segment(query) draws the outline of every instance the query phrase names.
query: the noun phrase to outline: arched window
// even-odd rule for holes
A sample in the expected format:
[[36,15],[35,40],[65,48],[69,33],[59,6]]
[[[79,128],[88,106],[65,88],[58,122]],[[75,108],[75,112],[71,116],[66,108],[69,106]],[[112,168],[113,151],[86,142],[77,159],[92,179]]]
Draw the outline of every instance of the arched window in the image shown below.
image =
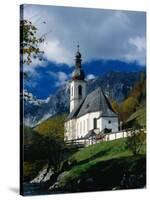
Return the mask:
[[89,119],[87,119],[87,133],[89,130]]
[[72,93],[71,91],[73,97],[73,86],[72,88]]
[[82,133],[82,122],[80,122],[80,136]]
[[97,127],[97,119],[95,117],[93,120],[93,128],[96,129]]
[[78,93],[79,97],[82,97],[82,86],[80,84],[78,87]]
[[83,120],[83,133],[85,133],[85,120]]

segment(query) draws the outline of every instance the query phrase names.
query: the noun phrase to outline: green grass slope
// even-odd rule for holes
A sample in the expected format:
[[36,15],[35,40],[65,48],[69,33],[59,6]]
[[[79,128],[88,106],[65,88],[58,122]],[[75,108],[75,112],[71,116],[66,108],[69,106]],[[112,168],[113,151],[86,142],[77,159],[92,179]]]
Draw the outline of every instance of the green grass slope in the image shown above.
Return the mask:
[[[143,146],[140,156],[136,157],[132,156],[132,154],[126,149],[125,144],[125,139],[120,139],[112,141],[106,142],[101,143],[82,149],[74,154],[69,158],[70,166],[68,173],[60,179],[60,187],[64,190],[77,192],[76,191],[100,190],[111,189],[119,185],[121,179],[124,173],[135,174],[141,174],[145,173],[145,146]],[[87,182],[91,180],[91,184]]]
[[146,126],[146,108],[145,107],[138,110],[129,117],[126,123],[127,124],[131,124],[132,125],[137,124],[141,126]]

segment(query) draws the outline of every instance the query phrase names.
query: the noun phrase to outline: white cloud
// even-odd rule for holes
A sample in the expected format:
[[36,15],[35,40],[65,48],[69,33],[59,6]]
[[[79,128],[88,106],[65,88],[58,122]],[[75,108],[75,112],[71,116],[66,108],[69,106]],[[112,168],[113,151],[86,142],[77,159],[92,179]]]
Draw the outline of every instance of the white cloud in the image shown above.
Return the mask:
[[[93,9],[75,8],[69,8],[52,6],[48,6],[28,5],[25,10],[25,17],[30,18],[30,16],[37,16],[35,17],[31,17],[31,21],[38,27],[39,35],[46,33],[48,33],[46,36],[46,41],[43,46],[45,53],[46,58],[51,61],[58,63],[65,63],[69,65],[73,64],[74,60],[74,56],[76,49],[76,44],[78,40],[80,43],[83,62],[89,62],[95,59],[112,59],[123,60],[128,62],[135,61],[139,63],[145,63],[145,56],[144,38],[146,38],[146,16],[145,12],[129,11],[122,11]],[[42,24],[44,20],[47,24]]]
[[49,71],[48,74],[53,77],[56,81],[56,82],[55,86],[57,87],[61,85],[64,85],[68,79],[69,77],[70,76],[65,73],[61,71],[54,73],[56,72]]
[[86,78],[89,80],[96,78],[97,77],[93,74],[88,74]]
[[128,42],[130,46],[130,49],[132,49],[132,51],[128,51],[130,52],[125,55],[125,60],[128,60],[129,62],[134,61],[138,61],[139,64],[144,65],[146,64],[146,41],[145,37],[140,37],[138,36],[134,38],[129,38]]
[[64,81],[67,80],[68,77],[67,77],[66,73],[62,72],[58,72],[58,78],[60,81]]
[[146,49],[146,41],[145,37],[140,37],[138,36],[134,38],[130,38],[129,41],[130,44],[135,46],[139,52],[145,51]]
[[58,63],[56,64],[61,64],[66,63],[70,65],[71,63],[72,65],[72,59],[71,59],[72,57],[70,52],[66,49],[65,50],[65,46],[61,45],[60,41],[58,40],[52,40],[54,41],[50,40],[52,41],[48,41],[44,43],[41,47],[44,52],[45,57],[49,60]]
[[64,85],[68,79],[68,77],[66,73],[62,72],[59,72],[57,73],[58,77],[58,81],[56,82],[56,86]]

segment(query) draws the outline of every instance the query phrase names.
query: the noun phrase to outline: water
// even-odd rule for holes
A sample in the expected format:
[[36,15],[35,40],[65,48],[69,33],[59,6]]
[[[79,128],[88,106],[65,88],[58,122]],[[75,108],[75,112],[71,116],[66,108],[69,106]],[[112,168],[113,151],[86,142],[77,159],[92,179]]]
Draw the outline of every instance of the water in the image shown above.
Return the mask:
[[24,196],[39,195],[54,194],[60,194],[65,192],[58,191],[56,192],[48,190],[48,188],[45,184],[41,183],[24,183],[23,186],[23,194]]
[[48,193],[48,189],[45,189],[43,184],[39,183],[24,183],[23,186],[23,194],[26,195],[38,195],[46,193],[46,190]]

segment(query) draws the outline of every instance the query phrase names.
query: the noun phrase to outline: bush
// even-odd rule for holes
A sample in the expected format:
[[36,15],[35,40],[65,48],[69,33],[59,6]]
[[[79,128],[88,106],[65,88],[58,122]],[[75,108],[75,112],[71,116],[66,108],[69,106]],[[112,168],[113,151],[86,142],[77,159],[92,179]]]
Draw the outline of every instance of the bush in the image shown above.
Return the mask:
[[134,154],[132,155],[138,155],[140,152],[142,147],[146,140],[146,135],[145,130],[141,129],[132,129],[131,132],[130,130],[128,134],[130,135],[127,137],[126,143],[126,147]]

